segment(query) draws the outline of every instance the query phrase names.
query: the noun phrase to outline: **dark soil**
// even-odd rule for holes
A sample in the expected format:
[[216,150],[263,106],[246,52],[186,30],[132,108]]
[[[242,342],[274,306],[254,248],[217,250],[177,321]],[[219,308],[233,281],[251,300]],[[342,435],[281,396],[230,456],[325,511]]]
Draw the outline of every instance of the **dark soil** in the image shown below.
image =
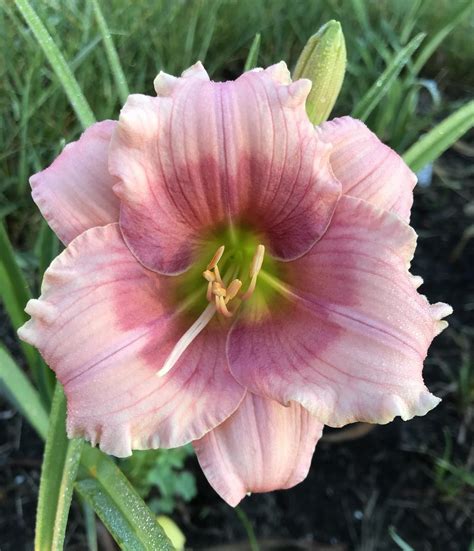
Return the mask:
[[[473,332],[474,290],[472,275],[474,240],[466,241],[464,248],[460,248],[466,228],[474,223],[474,185],[468,157],[453,152],[444,157],[430,188],[417,188],[412,224],[421,236],[412,271],[426,279],[422,291],[434,302],[442,300],[451,304],[456,312],[450,318],[451,327],[435,340],[425,366],[425,377],[430,390],[445,399],[438,407],[426,416],[406,423],[398,420],[386,426],[377,426],[367,435],[356,440],[339,443],[319,442],[308,478],[295,489],[247,497],[240,507],[251,521],[263,549],[391,550],[400,548],[389,533],[395,534],[417,551],[467,551],[473,538],[474,489],[466,483],[464,473],[472,475],[474,462],[473,433],[473,371],[470,344]],[[0,551],[19,551],[32,549],[34,522],[42,449],[40,440],[15,411],[4,402],[0,407]],[[189,549],[247,549],[245,530],[235,511],[220,500],[207,483],[193,458],[188,464],[198,480],[198,496],[192,502],[179,504],[173,516],[187,536]],[[72,511],[66,548],[70,550],[86,550],[80,511],[77,507]],[[471,394],[469,399],[467,385],[460,385],[460,373],[471,364]],[[4,318],[0,320],[0,332],[16,352],[14,341]],[[450,473],[436,466],[436,461],[443,458],[459,470]]]

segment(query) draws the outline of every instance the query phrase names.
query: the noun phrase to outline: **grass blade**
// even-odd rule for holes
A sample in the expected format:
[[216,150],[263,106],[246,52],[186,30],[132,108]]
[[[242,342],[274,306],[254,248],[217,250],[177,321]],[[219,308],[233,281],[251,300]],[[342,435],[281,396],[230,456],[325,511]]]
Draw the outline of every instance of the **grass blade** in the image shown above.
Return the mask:
[[88,103],[83,94],[81,89],[62,54],[28,0],[15,0],[15,3],[34,35],[62,85],[65,92],[71,104],[83,127],[87,127],[95,122],[95,117]]
[[43,219],[34,248],[38,261],[38,267],[39,277],[42,277],[44,273],[53,260],[60,252],[61,245],[57,237],[47,224]]
[[388,91],[393,83],[396,79],[403,68],[420,45],[426,34],[420,33],[413,38],[404,48],[400,49],[391,62],[380,76],[363,97],[359,101],[353,111],[351,116],[362,120],[366,120]]
[[473,7],[472,0],[467,0],[467,2],[461,3],[459,7],[437,32],[430,37],[425,44],[414,63],[413,68],[413,72],[416,76],[419,73],[426,63],[446,37],[462,20]]
[[415,171],[419,170],[429,163],[434,161],[445,151],[450,147],[466,132],[474,126],[474,99],[449,116],[409,148],[403,155],[405,162]]
[[38,393],[21,369],[11,357],[3,346],[0,344],[0,393],[5,396],[12,405],[21,412],[26,419],[43,439],[46,438],[48,427],[48,416],[40,398]]
[[244,72],[252,69],[257,66],[258,58],[260,48],[261,38],[261,34],[257,33],[254,38],[247,57],[244,67]]
[[[27,282],[15,259],[14,251],[3,224],[0,220],[0,298],[15,330],[19,328],[28,318],[24,310],[25,305],[31,297],[31,293]],[[38,353],[34,348],[22,341],[20,344],[34,378],[37,382],[38,376]]]
[[96,517],[94,512],[92,508],[82,499],[81,500],[82,504],[84,521],[86,532],[86,537],[87,541],[88,551],[98,551],[98,541],[97,534]]
[[102,37],[110,67],[117,87],[119,97],[122,103],[124,104],[129,94],[129,90],[124,72],[123,71],[109,28],[101,10],[98,0],[90,0]]
[[[0,221],[0,298],[11,321],[13,328],[17,330],[28,319],[28,315],[24,312],[24,307],[31,297],[31,293],[27,282],[15,258],[13,248],[3,225]],[[52,386],[49,370],[42,360],[37,350],[21,340],[20,345],[26,359],[34,380],[40,390],[41,396],[45,404],[49,404],[52,396]]]
[[363,0],[351,0],[352,9],[360,25],[365,32],[369,33],[371,29],[367,7]]
[[68,440],[65,429],[66,401],[61,384],[57,383],[53,400],[42,468],[37,512],[35,538],[35,551],[62,551],[74,484],[78,470],[84,441],[80,439]]
[[[12,310],[12,314],[11,319],[16,330],[21,325],[29,318],[23,310],[26,303],[31,297],[29,287],[15,259],[14,251],[3,223],[0,222],[0,262],[4,269],[6,276],[11,287],[11,291],[12,295],[11,300],[18,308]],[[8,297],[4,297],[4,292],[2,291],[0,296],[7,301]]]
[[394,527],[390,525],[389,530],[389,534],[392,539],[402,551],[415,551],[412,547],[401,538],[396,532]]
[[400,37],[400,42],[403,46],[407,42],[412,32],[416,25],[419,18],[419,11],[422,4],[422,0],[413,0],[410,6],[406,12],[404,17],[400,25],[401,32]]
[[94,510],[122,549],[134,551],[144,550],[169,551],[173,548],[154,515],[138,495],[133,487],[117,466],[112,461],[95,449],[87,447],[84,451],[82,464],[86,467],[89,477],[76,483],[76,489],[81,496]]

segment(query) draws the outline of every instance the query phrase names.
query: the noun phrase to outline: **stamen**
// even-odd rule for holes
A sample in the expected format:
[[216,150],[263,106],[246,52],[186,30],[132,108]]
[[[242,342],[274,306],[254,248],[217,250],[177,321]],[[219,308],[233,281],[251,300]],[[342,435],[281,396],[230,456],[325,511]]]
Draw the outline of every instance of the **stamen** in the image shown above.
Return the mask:
[[257,275],[261,269],[263,263],[265,251],[265,245],[259,244],[252,260],[250,270],[250,274],[249,274],[252,278]]
[[207,270],[211,270],[217,267],[217,265],[223,254],[225,249],[225,245],[223,245],[218,248],[210,262],[207,267]]
[[213,282],[209,281],[207,289],[206,299],[207,297],[208,302],[211,302],[213,294],[212,293],[212,286]]
[[241,299],[246,300],[251,297],[256,287],[257,277],[262,267],[265,251],[265,245],[259,244],[255,253],[252,260],[249,272],[251,279],[249,286],[246,292],[242,295]]
[[245,301],[246,300],[251,297],[251,296],[255,290],[256,286],[257,279],[257,275],[256,274],[252,276],[249,286],[246,292],[241,296],[241,300]]
[[226,291],[227,291],[225,299],[225,304],[226,304],[236,296],[240,290],[242,286],[242,282],[238,279],[234,279],[228,286]]
[[229,318],[233,316],[233,313],[228,310],[224,297],[220,296],[215,298],[217,299],[218,297],[219,305],[219,313],[220,313],[226,317]]
[[[216,311],[226,317],[230,317],[235,313],[227,308],[227,304],[238,295],[242,286],[242,282],[238,279],[233,279],[227,287],[222,278],[218,267],[218,263],[222,257],[225,248],[223,244],[217,250],[206,269],[202,274],[208,283],[206,295],[207,300],[213,305]],[[245,300],[249,298],[255,292],[257,277],[262,267],[265,253],[265,247],[261,244],[259,244],[252,259],[249,272],[251,280],[247,290],[240,299]],[[225,277],[226,281],[235,276],[238,270],[234,269],[234,273],[232,277],[229,269]]]
[[209,270],[205,270],[202,275],[208,282],[212,282],[216,281],[215,275]]
[[218,266],[217,267],[217,263],[214,267],[214,271],[215,277],[218,283],[219,282],[222,286],[223,284],[223,283]]
[[206,308],[196,321],[183,335],[178,341],[164,363],[162,368],[158,371],[157,375],[161,377],[167,374],[174,366],[189,346],[208,324],[210,322],[216,311],[216,307],[211,303]]
[[214,295],[224,297],[226,296],[226,289],[218,282],[213,282],[212,285],[212,291]]

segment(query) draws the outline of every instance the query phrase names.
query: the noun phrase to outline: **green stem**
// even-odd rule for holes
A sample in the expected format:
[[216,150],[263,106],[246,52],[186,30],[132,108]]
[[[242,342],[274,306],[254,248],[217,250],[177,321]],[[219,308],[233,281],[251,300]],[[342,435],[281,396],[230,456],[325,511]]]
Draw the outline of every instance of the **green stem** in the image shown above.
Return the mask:
[[257,539],[252,525],[248,517],[241,507],[236,506],[235,511],[245,530],[250,544],[251,551],[259,551],[259,547]]

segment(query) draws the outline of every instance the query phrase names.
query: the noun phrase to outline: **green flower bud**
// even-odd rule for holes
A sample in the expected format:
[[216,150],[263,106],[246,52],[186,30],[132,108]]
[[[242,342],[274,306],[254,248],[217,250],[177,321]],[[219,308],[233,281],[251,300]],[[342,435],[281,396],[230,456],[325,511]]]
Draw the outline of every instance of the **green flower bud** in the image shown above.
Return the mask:
[[298,59],[293,76],[294,80],[301,78],[309,78],[313,84],[311,91],[307,99],[306,106],[309,119],[314,124],[319,124],[327,120],[339,94],[344,77],[346,65],[346,50],[344,37],[340,23],[332,19],[320,28],[318,32],[310,37]]

